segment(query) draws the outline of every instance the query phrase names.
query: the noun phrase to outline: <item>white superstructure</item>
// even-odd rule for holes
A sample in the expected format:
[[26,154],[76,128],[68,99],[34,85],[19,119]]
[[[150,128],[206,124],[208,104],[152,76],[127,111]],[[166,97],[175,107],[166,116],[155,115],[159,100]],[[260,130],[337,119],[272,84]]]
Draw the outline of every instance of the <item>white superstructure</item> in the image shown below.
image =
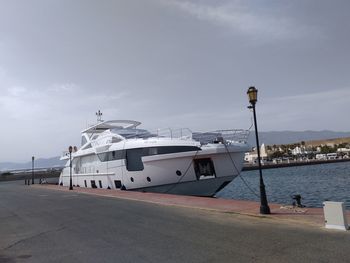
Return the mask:
[[[80,149],[74,149],[72,153],[72,182],[74,186],[100,188],[146,191],[187,195],[212,196],[235,178],[242,169],[244,154],[248,149],[246,142],[247,132],[242,130],[234,130],[218,131],[207,133],[192,133],[189,129],[165,130],[158,130],[153,133],[146,130],[137,128],[141,123],[136,121],[126,120],[114,120],[110,121],[100,121],[96,124],[82,131],[82,144]],[[70,166],[69,153],[65,153],[62,159],[67,159],[67,163],[60,176],[59,183],[65,186],[70,185]]]

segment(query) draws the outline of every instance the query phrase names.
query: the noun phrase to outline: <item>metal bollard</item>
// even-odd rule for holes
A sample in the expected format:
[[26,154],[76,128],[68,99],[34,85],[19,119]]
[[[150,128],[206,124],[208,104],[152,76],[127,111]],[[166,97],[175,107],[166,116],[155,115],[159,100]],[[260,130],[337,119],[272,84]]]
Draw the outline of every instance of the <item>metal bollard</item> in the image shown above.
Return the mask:
[[[295,194],[297,195],[293,195],[292,198],[292,199],[296,201],[296,206],[301,208],[305,207],[305,206],[301,204],[301,200],[302,198],[300,194]],[[293,206],[295,206],[295,202],[293,202]]]

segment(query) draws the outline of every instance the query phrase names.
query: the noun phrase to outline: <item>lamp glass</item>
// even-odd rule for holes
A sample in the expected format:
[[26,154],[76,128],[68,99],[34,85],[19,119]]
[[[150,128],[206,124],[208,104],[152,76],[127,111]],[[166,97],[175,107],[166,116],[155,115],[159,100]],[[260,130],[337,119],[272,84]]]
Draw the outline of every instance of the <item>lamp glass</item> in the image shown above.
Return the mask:
[[254,87],[250,87],[247,92],[250,104],[251,103],[256,103],[257,101],[257,94],[258,90]]

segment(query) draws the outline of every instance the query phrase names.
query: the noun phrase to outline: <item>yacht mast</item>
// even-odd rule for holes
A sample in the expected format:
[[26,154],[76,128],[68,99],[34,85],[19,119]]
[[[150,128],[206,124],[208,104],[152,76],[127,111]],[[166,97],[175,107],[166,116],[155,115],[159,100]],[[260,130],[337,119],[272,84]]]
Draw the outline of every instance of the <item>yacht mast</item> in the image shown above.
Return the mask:
[[97,113],[96,111],[97,120],[98,124],[100,122],[103,122],[102,117],[103,114],[99,109]]

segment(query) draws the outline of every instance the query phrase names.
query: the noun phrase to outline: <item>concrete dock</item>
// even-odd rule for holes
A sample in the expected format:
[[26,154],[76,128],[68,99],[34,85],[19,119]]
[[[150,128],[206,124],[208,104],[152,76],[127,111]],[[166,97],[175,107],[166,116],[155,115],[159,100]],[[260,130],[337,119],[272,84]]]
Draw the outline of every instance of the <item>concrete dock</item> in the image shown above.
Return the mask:
[[75,188],[72,192],[65,187],[46,185],[28,186],[18,182],[0,183],[0,262],[219,262],[350,262],[350,232],[323,229],[323,214],[321,209],[294,209],[271,203],[272,215],[261,217],[258,213],[258,203],[252,202],[216,199],[98,189]]

